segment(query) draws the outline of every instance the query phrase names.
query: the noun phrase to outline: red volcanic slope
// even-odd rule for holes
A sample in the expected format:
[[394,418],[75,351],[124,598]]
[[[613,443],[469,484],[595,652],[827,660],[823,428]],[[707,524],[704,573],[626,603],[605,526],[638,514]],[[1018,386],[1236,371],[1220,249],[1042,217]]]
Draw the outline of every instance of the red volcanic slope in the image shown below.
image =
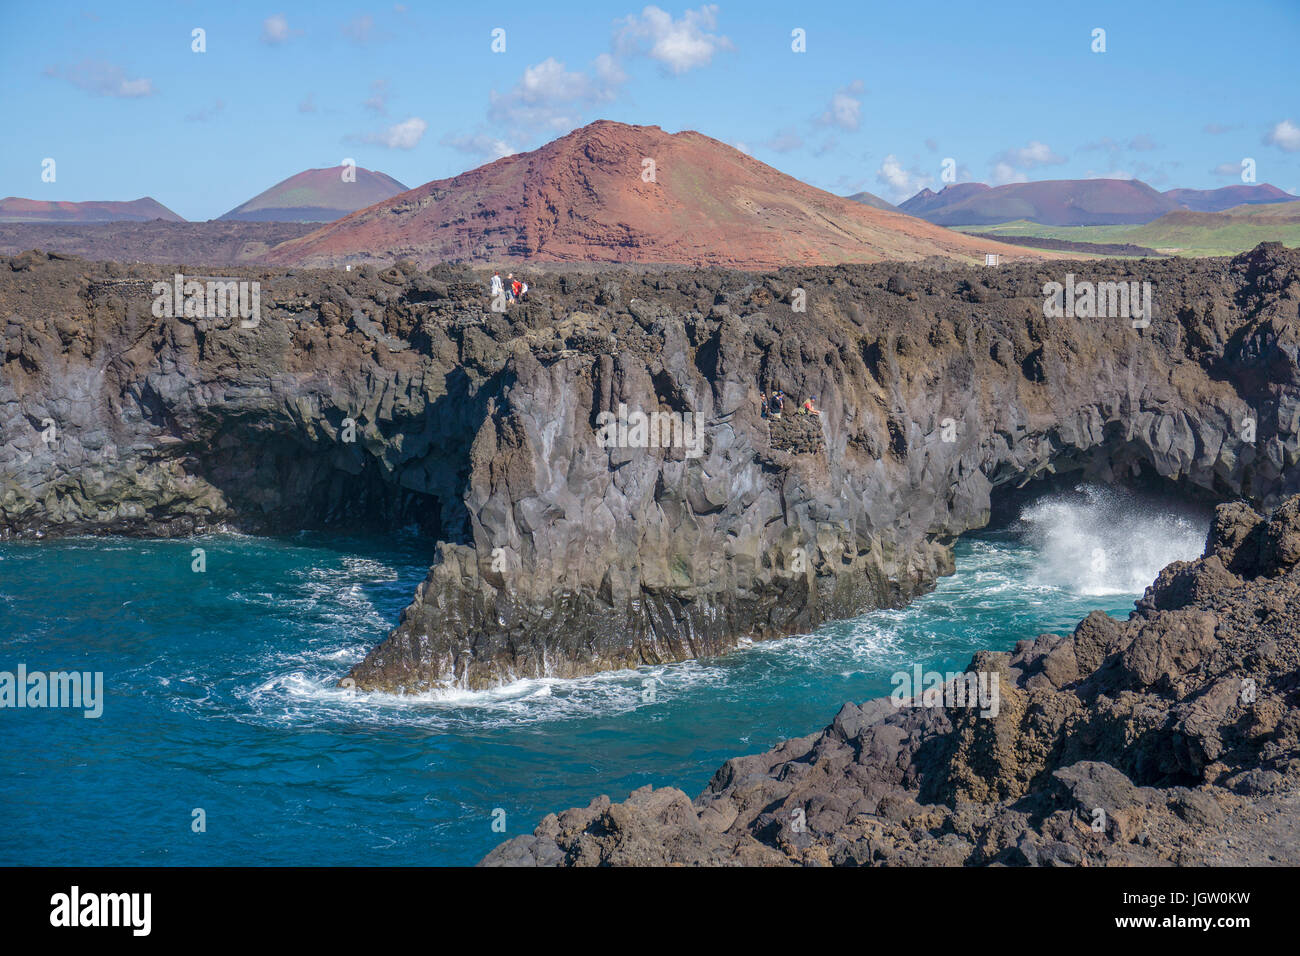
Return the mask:
[[14,197],[8,197],[0,201],[0,222],[84,223],[122,221],[148,221],[159,219],[175,222],[186,222],[184,219],[150,197],[127,202],[121,201],[105,201],[71,202],[36,200]]
[[987,251],[1018,258],[1038,257],[1034,252],[954,233],[908,216],[876,209],[817,189],[780,172],[727,145],[693,131],[669,134],[656,127],[597,121],[531,152],[507,157],[449,179],[428,183],[274,248],[267,257],[272,263],[326,266],[351,261],[411,258],[423,263],[518,260],[562,262],[674,263],[717,267],[767,268],[785,265],[920,259],[932,255],[979,261]]

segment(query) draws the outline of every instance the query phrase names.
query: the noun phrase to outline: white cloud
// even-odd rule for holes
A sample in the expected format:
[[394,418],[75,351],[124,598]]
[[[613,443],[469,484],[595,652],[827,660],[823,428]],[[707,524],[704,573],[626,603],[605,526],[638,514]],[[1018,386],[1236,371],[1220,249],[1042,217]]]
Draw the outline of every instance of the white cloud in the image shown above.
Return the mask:
[[1062,164],[1066,162],[1065,157],[1055,154],[1048,145],[1039,141],[1031,141],[1025,148],[1007,150],[1000,160],[1016,167],[1029,168],[1046,165]]
[[[1055,153],[1048,145],[1040,141],[1035,140],[1029,142],[1026,147],[1007,150],[992,160],[992,180],[998,185],[1028,181],[1027,170],[1042,166],[1063,164],[1067,161],[1065,157]],[[1092,148],[1110,149],[1114,144],[1114,140],[1104,139],[1100,144],[1092,144]]]
[[1229,162],[1218,165],[1211,170],[1212,174],[1225,177],[1235,177],[1239,176],[1242,170],[1240,163]]
[[449,134],[444,135],[440,141],[441,144],[471,155],[489,157],[493,160],[515,154],[517,150],[500,138],[483,132],[461,136]]
[[412,149],[419,143],[428,127],[427,121],[417,117],[413,117],[394,125],[378,133],[373,133],[358,137],[349,137],[353,139],[358,139],[362,142],[383,146],[392,149]]
[[608,53],[602,53],[596,57],[593,65],[597,77],[606,91],[610,91],[612,96],[612,90],[626,82],[628,78],[615,57]]
[[864,91],[864,84],[859,80],[836,91],[827,109],[817,121],[822,125],[828,125],[851,131],[859,130],[861,119],[861,101],[859,97]]
[[1293,152],[1300,151],[1300,127],[1288,119],[1284,119],[1276,124],[1264,139],[1266,144],[1274,145],[1287,152]]
[[67,69],[52,67],[46,70],[46,75],[64,78],[79,88],[95,95],[123,98],[137,98],[150,96],[155,92],[151,80],[146,78],[128,79],[123,68],[103,60],[86,59]]
[[695,11],[687,10],[679,21],[665,11],[652,5],[645,7],[639,15],[632,15],[616,22],[615,47],[621,53],[644,52],[674,74],[681,74],[695,68],[708,65],[717,51],[733,48],[729,38],[710,32],[717,28],[717,5],[706,5]]
[[993,165],[992,176],[993,184],[1000,185],[1028,181],[1027,175],[1006,162],[998,162]]
[[276,14],[263,20],[261,41],[271,45],[283,43],[290,38],[291,32],[286,17],[282,14]]
[[876,180],[887,188],[891,201],[900,201],[909,198],[933,182],[933,176],[921,173],[915,169],[906,169],[893,153],[885,157],[877,171]]
[[[613,89],[608,83],[596,81],[585,73],[569,71],[563,63],[552,57],[525,69],[523,78],[505,95],[492,91],[488,116],[491,121],[534,128],[568,129],[578,125],[578,117],[583,107],[613,98]],[[597,59],[596,68],[608,81],[622,76],[612,59]]]

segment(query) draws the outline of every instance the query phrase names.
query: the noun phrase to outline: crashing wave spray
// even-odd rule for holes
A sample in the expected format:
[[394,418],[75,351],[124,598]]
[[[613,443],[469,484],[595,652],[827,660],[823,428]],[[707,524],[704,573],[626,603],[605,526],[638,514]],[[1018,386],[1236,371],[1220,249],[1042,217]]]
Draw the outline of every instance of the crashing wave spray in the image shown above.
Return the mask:
[[1024,509],[1020,515],[1021,531],[1036,552],[1035,583],[1064,587],[1076,593],[1095,596],[1143,592],[1165,566],[1174,561],[1196,559],[1202,552],[1210,520],[1209,512],[1185,505],[1177,506],[1106,487],[1081,486],[1072,494],[1052,495]]

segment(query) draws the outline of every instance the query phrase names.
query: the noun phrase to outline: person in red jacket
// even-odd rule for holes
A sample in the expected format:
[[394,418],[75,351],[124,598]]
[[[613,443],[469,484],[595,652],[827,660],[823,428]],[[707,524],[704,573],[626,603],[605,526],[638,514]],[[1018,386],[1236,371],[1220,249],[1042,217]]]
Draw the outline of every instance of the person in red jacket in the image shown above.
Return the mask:
[[522,283],[517,279],[513,279],[511,283],[511,294],[513,300],[518,300],[522,289]]

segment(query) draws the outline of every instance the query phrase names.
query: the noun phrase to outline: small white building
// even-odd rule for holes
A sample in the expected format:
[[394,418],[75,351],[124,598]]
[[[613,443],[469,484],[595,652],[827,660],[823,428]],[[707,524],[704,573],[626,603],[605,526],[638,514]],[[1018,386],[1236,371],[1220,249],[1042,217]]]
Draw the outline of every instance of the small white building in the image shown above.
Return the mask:
[[995,266],[999,265],[1000,257],[998,254],[985,254],[985,266]]

